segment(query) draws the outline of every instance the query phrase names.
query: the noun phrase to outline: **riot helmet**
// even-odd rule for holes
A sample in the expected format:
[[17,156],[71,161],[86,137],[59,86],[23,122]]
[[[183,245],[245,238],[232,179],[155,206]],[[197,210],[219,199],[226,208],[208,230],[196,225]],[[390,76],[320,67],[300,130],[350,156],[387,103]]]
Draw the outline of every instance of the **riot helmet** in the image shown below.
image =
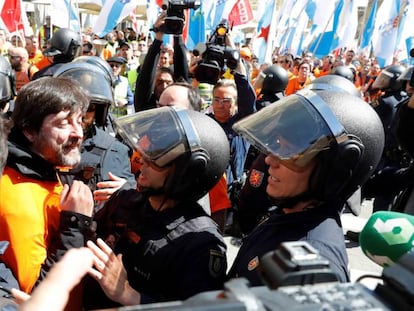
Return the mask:
[[59,76],[72,78],[80,83],[83,89],[85,89],[88,93],[90,98],[90,102],[88,110],[95,112],[95,122],[98,127],[104,128],[106,127],[108,111],[110,106],[114,101],[112,89],[110,84],[102,70],[93,64],[77,62],[72,62],[61,65],[54,74],[54,78]]
[[15,94],[15,81],[13,71],[10,64],[4,56],[0,56],[0,106],[2,107],[12,99]]
[[86,63],[92,64],[96,66],[102,70],[105,75],[106,79],[110,82],[112,88],[113,87],[115,86],[116,79],[110,66],[107,61],[98,56],[79,56],[73,60],[73,62]]
[[411,78],[414,71],[414,66],[409,66],[411,67],[406,68],[402,73],[397,79],[399,81],[409,81]]
[[339,92],[345,92],[355,96],[360,97],[360,93],[353,83],[349,80],[341,76],[332,74],[330,74],[323,76],[319,77],[311,81],[311,83],[305,86],[305,88],[316,91],[323,90],[327,90]]
[[174,164],[175,168],[166,181],[162,189],[139,189],[148,195],[162,193],[168,198],[176,200],[197,200],[206,194],[221,178],[228,164],[229,158],[229,146],[227,138],[221,126],[211,118],[200,112],[169,106],[142,111],[115,119],[114,123],[118,133],[140,156],[153,165],[159,168],[163,168]]
[[259,75],[258,79],[258,83],[255,83],[255,88],[261,89],[260,93],[266,95],[271,95],[275,94],[279,92],[284,92],[289,80],[287,71],[279,65],[271,65],[262,71]]
[[59,28],[53,35],[50,42],[50,47],[46,49],[43,53],[46,56],[55,56],[60,55],[70,59],[74,59],[75,57],[80,55],[81,47],[81,38],[80,34],[70,29],[66,28]]
[[400,65],[391,65],[384,68],[377,77],[371,87],[375,89],[397,91],[402,90],[403,86],[402,80],[397,79],[402,75],[405,70],[405,67]]
[[316,164],[311,176],[307,192],[300,195],[301,199],[317,200],[321,202],[332,200],[339,200],[344,201],[364,183],[374,171],[380,159],[384,144],[384,133],[382,123],[374,109],[358,97],[343,92],[325,91],[315,91],[304,89],[282,99],[254,114],[236,123],[232,128],[265,154],[272,154],[280,159],[281,163],[292,170],[299,170],[305,167],[312,159],[316,159]]
[[354,72],[347,66],[343,65],[341,66],[337,66],[332,69],[330,73],[330,74],[335,75],[341,76],[347,79],[352,82],[354,82],[355,75]]

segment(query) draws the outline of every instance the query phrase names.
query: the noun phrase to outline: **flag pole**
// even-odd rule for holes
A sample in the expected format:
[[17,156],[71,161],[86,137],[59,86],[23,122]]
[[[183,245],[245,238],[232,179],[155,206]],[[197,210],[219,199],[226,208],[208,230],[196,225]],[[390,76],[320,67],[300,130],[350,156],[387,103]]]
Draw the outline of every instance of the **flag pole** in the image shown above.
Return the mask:
[[274,22],[277,10],[277,2],[276,0],[272,9],[273,10],[272,15],[269,31],[268,37],[268,41],[266,46],[266,50],[264,58],[265,61],[271,59],[271,56],[273,52],[275,38],[276,32],[276,23]]

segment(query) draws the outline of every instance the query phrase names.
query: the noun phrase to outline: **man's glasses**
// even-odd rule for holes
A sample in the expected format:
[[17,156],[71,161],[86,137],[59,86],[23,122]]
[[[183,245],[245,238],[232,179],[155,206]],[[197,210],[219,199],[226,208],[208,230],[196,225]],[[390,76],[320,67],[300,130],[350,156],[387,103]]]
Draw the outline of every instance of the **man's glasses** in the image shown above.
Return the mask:
[[109,64],[111,68],[116,67],[114,68],[119,68],[121,65],[117,63],[109,63]]
[[275,61],[275,63],[287,63],[287,61],[283,60],[278,60],[280,61]]
[[8,57],[11,59],[14,59],[21,58],[21,56],[15,55],[10,55],[9,53]]
[[233,102],[233,98],[226,98],[214,97],[213,100],[214,103],[218,104],[222,104],[228,106],[232,104]]

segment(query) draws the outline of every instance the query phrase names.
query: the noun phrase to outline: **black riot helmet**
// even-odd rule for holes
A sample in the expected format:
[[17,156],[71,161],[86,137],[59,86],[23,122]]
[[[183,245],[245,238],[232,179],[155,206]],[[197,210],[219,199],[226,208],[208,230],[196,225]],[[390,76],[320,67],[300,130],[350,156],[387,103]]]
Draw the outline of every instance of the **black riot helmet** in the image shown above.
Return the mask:
[[152,194],[164,193],[167,198],[178,200],[197,200],[206,194],[221,178],[228,164],[229,158],[229,146],[227,137],[220,125],[211,118],[200,112],[185,110],[174,107],[162,107],[139,112],[115,119],[115,126],[120,136],[142,157],[151,164],[158,168],[162,168],[174,165],[173,173],[168,177],[162,189],[140,189],[143,193]]
[[266,95],[272,95],[284,91],[287,85],[289,80],[287,71],[279,65],[271,65],[262,71],[259,75],[258,79],[259,83],[255,84],[255,88],[261,88],[261,94]]
[[[296,93],[286,97],[250,116],[236,123],[233,127],[235,131],[248,140],[257,148],[266,154],[272,154],[280,159],[281,163],[292,170],[299,170],[307,165],[312,159],[316,159],[316,164],[309,181],[309,187],[306,192],[298,196],[300,200],[317,200],[321,202],[333,200],[339,200],[344,201],[362,185],[373,172],[379,162],[384,144],[384,133],[382,123],[374,109],[358,97],[343,92],[325,91],[313,91],[304,89]],[[286,198],[285,202],[291,200],[297,198]]]
[[414,70],[414,66],[409,66],[411,67],[406,68],[402,73],[397,79],[399,81],[410,81],[411,78],[413,74]]
[[398,91],[402,90],[404,85],[402,81],[398,79],[403,73],[405,71],[405,67],[400,65],[391,65],[384,68],[377,77],[372,85],[372,88],[379,89],[384,91],[389,90],[394,91]]
[[89,111],[95,110],[95,122],[98,127],[106,128],[108,110],[114,100],[113,95],[112,88],[101,69],[94,65],[89,63],[73,62],[72,62],[61,65],[54,74],[54,77],[69,77],[79,82],[83,88],[88,92],[90,99]]
[[12,99],[16,93],[15,90],[15,80],[13,71],[10,64],[7,59],[3,56],[0,56],[0,103],[1,107]]
[[319,77],[313,80],[304,88],[316,91],[323,90],[327,90],[339,92],[345,92],[355,96],[360,97],[360,93],[353,83],[348,79],[338,75],[329,74],[324,76]]
[[330,73],[331,74],[341,76],[349,80],[349,81],[354,82],[355,75],[353,71],[347,66],[343,65],[344,66],[337,66],[332,69]]
[[64,57],[69,59],[73,59],[80,55],[81,47],[81,43],[82,43],[80,34],[70,29],[66,28],[60,28],[53,34],[50,43],[51,46],[42,53],[46,56],[59,56]]
[[88,63],[97,66],[104,73],[106,78],[110,83],[112,87],[115,87],[116,78],[108,62],[98,56],[79,56],[74,59],[73,62],[86,63]]

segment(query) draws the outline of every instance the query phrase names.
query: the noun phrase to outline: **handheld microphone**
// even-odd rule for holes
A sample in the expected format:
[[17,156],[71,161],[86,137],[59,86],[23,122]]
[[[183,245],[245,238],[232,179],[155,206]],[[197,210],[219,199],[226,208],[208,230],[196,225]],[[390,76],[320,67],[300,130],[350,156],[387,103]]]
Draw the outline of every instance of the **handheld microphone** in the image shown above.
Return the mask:
[[414,216],[402,213],[386,211],[380,211],[373,214],[368,220],[361,232],[359,239],[361,248],[365,255],[373,261],[381,266],[386,267],[392,265],[401,257],[405,254],[413,250],[414,246]]

